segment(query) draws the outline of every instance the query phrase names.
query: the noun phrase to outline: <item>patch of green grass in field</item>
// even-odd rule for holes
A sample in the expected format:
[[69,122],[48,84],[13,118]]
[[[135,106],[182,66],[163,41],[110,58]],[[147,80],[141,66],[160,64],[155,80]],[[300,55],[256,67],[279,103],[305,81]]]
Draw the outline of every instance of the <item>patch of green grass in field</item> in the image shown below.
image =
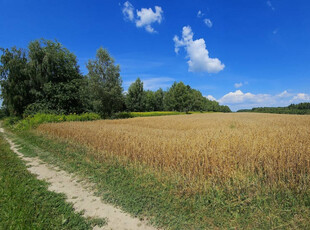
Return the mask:
[[153,224],[170,229],[195,229],[218,228],[225,229],[229,228],[246,229],[270,229],[274,228],[287,229],[310,229],[310,192],[305,194],[299,194],[292,191],[277,188],[271,189],[263,186],[263,182],[256,178],[250,179],[245,183],[241,183],[229,186],[215,185],[203,193],[186,193],[186,188],[182,187],[176,179],[162,173],[161,175],[144,166],[138,167],[121,164],[116,160],[96,156],[86,147],[56,139],[51,139],[28,132],[19,134],[19,139],[26,153],[35,153],[46,161],[55,163],[62,168],[88,179],[96,184],[98,193],[104,200],[122,207],[126,211],[141,218],[148,217]]
[[1,134],[0,136],[0,229],[84,229],[91,229],[91,221],[88,221],[83,218],[80,213],[74,213],[74,210],[71,204],[65,203],[65,195],[55,193],[47,190],[47,183],[37,180],[34,175],[28,172],[26,167],[22,160],[18,158],[16,154],[12,152]]
[[92,218],[94,219],[90,219],[88,220],[91,225],[94,226],[102,227],[106,225],[107,225],[107,220],[104,218]]

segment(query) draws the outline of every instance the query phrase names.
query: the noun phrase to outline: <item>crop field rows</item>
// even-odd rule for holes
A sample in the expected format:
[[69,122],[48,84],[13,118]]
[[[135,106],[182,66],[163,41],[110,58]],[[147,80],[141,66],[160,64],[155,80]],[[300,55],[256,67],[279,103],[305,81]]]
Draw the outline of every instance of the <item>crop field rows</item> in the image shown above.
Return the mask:
[[265,185],[272,186],[284,186],[292,189],[303,190],[309,189],[310,161],[310,116],[262,114],[245,114],[198,114],[192,115],[127,119],[123,120],[110,120],[86,122],[72,122],[52,124],[44,124],[39,127],[39,131],[55,136],[79,142],[97,150],[98,157],[104,157],[111,154],[134,163],[142,163],[158,170],[180,175],[190,186],[192,190],[199,191],[211,184],[224,184],[231,181],[240,182],[250,180],[259,180]]

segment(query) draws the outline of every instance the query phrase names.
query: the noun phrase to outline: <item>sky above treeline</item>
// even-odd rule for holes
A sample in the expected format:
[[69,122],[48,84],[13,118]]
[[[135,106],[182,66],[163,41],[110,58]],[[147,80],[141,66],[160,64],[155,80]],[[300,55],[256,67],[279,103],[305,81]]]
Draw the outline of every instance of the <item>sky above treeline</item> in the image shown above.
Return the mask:
[[0,0],[0,47],[7,48],[14,46],[26,48],[30,41],[41,38],[56,39],[77,56],[82,73],[87,74],[86,64],[87,60],[95,57],[96,50],[100,47],[106,48],[120,67],[125,92],[131,83],[138,77],[142,79],[145,89],[156,90],[160,88],[166,89],[175,81],[181,81],[201,91],[203,95],[222,104],[229,105],[232,110],[264,106],[286,106],[293,103],[310,101],[310,2],[306,0],[222,0],[160,1],[142,0],[138,1],[92,0],[65,0],[22,0]]

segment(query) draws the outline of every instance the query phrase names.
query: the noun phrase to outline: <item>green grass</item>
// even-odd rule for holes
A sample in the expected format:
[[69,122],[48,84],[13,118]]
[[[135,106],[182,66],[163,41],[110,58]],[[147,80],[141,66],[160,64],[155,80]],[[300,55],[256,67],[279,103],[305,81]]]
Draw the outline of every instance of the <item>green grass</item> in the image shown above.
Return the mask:
[[189,183],[179,183],[180,178],[156,172],[142,164],[138,167],[129,163],[125,164],[104,156],[100,157],[95,153],[85,147],[58,139],[52,139],[29,132],[19,133],[16,140],[23,146],[22,150],[25,154],[36,155],[46,161],[57,165],[70,172],[74,172],[96,184],[98,193],[104,200],[122,207],[126,211],[141,218],[147,218],[156,225],[171,229],[197,229],[216,228],[227,229],[231,228],[244,229],[270,229],[274,228],[285,229],[310,229],[310,192],[300,194],[300,193],[286,189],[265,187],[260,179],[248,176],[247,180],[224,185],[216,184],[202,193],[187,193]]
[[22,161],[9,149],[9,145],[4,141],[3,136],[0,136],[0,229],[91,229],[91,222],[84,219],[81,215],[81,213],[74,213],[74,211],[71,204],[65,203],[65,199],[64,195],[54,193],[47,190],[47,183],[37,180],[34,175],[30,174]]
[[104,218],[94,218],[92,219],[88,219],[88,222],[92,225],[90,226],[95,226],[102,227],[106,225],[107,225],[107,220]]
[[[37,113],[37,114],[26,117],[22,119],[17,117],[7,117],[3,119],[3,123],[5,127],[9,127],[13,129],[21,131],[22,130],[29,130],[35,128],[41,124],[46,123],[54,123],[70,121],[88,121],[97,120],[101,119],[100,115],[95,113],[72,114],[66,115],[49,114],[41,113]],[[170,115],[182,115],[186,114],[207,113],[211,113],[208,112],[191,111],[187,113],[183,112],[171,111],[156,111],[152,112],[123,112],[117,113],[107,119],[123,119],[137,117],[163,116]]]
[[101,119],[100,115],[99,115],[95,113],[89,113],[77,114],[61,115],[51,114],[37,113],[39,114],[31,115],[23,119],[19,119],[15,117],[9,117],[5,119],[4,120],[4,126],[9,127],[13,129],[20,130],[28,130],[34,128],[43,123],[51,123],[69,121],[88,121]]

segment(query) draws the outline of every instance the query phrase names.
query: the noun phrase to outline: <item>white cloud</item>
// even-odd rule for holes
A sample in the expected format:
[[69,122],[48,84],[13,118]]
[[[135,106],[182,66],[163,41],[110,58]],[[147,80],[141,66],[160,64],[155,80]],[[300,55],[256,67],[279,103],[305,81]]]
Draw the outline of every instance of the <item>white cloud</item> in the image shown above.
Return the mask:
[[210,19],[206,19],[208,18],[204,19],[204,23],[210,28],[211,28],[213,24]]
[[244,93],[240,90],[236,90],[235,92],[230,92],[218,100],[221,103],[226,104],[230,103],[234,104],[247,102],[258,103],[265,101],[271,98],[269,94],[259,94],[255,95],[251,93]]
[[282,98],[289,97],[293,95],[287,92],[289,91],[285,90],[284,91],[276,95],[277,97]]
[[[203,21],[210,29],[213,25],[213,24],[211,20],[207,18],[206,17]],[[203,11],[199,10],[197,14],[197,15],[198,18],[202,18],[205,14],[201,12]]]
[[152,27],[151,24],[156,22],[160,24],[162,20],[163,11],[161,7],[157,6],[155,6],[155,13],[150,7],[149,9],[143,8],[139,11],[138,9],[137,11],[137,15],[136,26],[139,27],[145,27],[146,30],[151,33],[156,32]]
[[141,27],[145,28],[146,31],[150,33],[154,33],[156,32],[154,28],[152,26],[153,23],[158,23],[159,25],[162,21],[163,15],[163,11],[161,7],[159,6],[155,6],[155,12],[150,8],[141,8],[141,10],[136,10],[136,15],[135,13],[133,5],[128,1],[126,1],[123,7],[122,12],[125,18],[126,19],[130,21],[135,22],[136,26],[137,27]]
[[241,82],[239,83],[235,83],[234,86],[235,88],[239,88],[243,86],[243,83]]
[[248,84],[248,83],[246,80],[245,82],[235,83],[234,86],[235,88],[239,88],[243,86]]
[[292,103],[310,102],[310,94],[302,93],[290,93],[286,90],[278,94],[273,95],[269,94],[255,94],[248,92],[244,94],[241,90],[237,90],[234,92],[230,92],[226,94],[217,100],[220,104],[224,104],[229,106],[233,111],[240,109],[249,109],[255,107],[267,107],[276,106],[274,107],[283,106],[287,106]]
[[134,8],[132,4],[128,1],[127,0],[124,4],[122,11],[123,14],[125,19],[131,21],[135,20],[134,19]]
[[183,26],[182,36],[181,40],[176,34],[173,39],[175,43],[175,52],[178,54],[180,47],[184,47],[187,53],[189,59],[188,63],[190,72],[201,72],[216,73],[224,69],[225,65],[221,63],[221,61],[217,58],[209,58],[209,52],[206,48],[205,40],[201,38],[202,39],[193,40],[193,33],[190,26]]
[[216,98],[211,95],[208,95],[204,97],[206,97],[206,98],[212,101],[216,101]]
[[299,93],[293,97],[290,101],[290,102],[295,103],[306,102],[310,102],[310,95],[308,94],[303,93]]
[[266,3],[268,7],[272,9],[274,12],[275,9],[272,4],[270,0],[268,0]]
[[219,99],[218,98],[218,103],[227,105],[234,111],[241,109],[249,109],[255,107],[270,106],[275,105],[275,101],[273,97],[269,94],[254,94],[249,92],[245,93],[244,94],[241,90],[237,90],[234,92],[230,92],[225,95]]
[[204,15],[200,9],[197,14],[197,17],[200,18],[204,16]]
[[278,29],[274,29],[272,33],[275,35],[278,33]]

